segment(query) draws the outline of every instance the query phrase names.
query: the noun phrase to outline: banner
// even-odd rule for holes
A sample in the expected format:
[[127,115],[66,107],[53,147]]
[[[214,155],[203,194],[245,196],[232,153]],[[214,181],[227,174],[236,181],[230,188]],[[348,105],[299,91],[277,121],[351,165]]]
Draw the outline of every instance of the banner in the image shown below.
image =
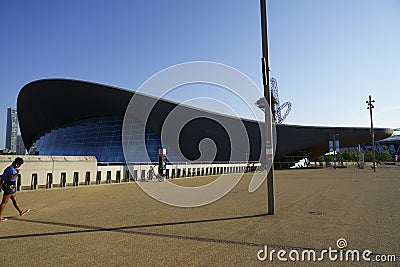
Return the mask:
[[339,140],[335,140],[335,147],[334,149],[333,142],[334,144],[333,140],[329,140],[329,152],[334,152],[335,149],[337,153],[338,152],[339,152],[340,149],[339,144]]

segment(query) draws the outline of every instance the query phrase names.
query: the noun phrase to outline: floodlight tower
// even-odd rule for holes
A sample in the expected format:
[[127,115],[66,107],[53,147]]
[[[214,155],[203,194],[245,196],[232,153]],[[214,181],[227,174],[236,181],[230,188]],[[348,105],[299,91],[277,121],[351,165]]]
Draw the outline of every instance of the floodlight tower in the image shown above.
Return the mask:
[[370,119],[371,127],[370,131],[372,139],[372,144],[373,162],[373,168],[374,172],[376,172],[375,155],[375,145],[374,134],[373,121],[372,110],[374,107],[373,103],[376,101],[374,99],[373,101],[371,95],[369,95],[369,100],[366,101],[367,105],[368,105],[367,109],[369,109],[370,113]]

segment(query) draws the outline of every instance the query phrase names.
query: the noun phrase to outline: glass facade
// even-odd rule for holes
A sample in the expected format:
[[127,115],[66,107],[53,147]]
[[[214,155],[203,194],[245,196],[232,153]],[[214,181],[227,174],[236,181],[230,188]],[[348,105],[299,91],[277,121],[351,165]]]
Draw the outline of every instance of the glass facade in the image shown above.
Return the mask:
[[[31,152],[41,155],[68,156],[96,156],[98,162],[125,162],[122,145],[122,134],[123,118],[119,117],[103,117],[93,119],[83,120],[51,131],[39,138],[31,148]],[[129,136],[124,139],[129,141],[129,149],[135,152],[134,162],[140,163],[149,161],[147,157],[153,162],[158,162],[158,151],[162,146],[160,138],[149,128],[145,128],[145,141],[143,144],[143,126],[136,122],[132,122],[128,124]]]

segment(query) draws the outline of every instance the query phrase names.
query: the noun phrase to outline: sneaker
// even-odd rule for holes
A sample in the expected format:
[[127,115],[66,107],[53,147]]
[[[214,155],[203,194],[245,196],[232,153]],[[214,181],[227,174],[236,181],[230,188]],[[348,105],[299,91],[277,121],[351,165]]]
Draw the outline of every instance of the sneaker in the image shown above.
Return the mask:
[[0,221],[7,221],[9,219],[2,217],[0,217]]
[[30,212],[30,209],[26,210],[23,210],[20,214],[20,216],[23,216]]

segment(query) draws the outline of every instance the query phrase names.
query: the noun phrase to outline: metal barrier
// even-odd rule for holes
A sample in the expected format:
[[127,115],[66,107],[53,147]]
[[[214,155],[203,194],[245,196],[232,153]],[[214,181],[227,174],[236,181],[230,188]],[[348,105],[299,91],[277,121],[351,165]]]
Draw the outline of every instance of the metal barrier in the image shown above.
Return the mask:
[[146,171],[145,170],[141,170],[141,181],[145,181],[146,177]]
[[91,172],[87,171],[85,177],[85,185],[90,185],[90,173]]
[[[18,174],[17,179],[17,191],[21,191],[21,174]],[[1,193],[1,188],[0,191]]]
[[97,171],[96,180],[96,184],[101,184],[101,171]]
[[111,182],[111,171],[107,171],[106,182],[108,184],[112,183]]
[[124,180],[125,182],[129,182],[130,180],[130,174],[129,170],[125,170],[124,175]]
[[60,187],[65,187],[66,185],[66,172],[62,172],[61,174],[60,181]]
[[[154,180],[158,173],[152,173],[151,170],[155,171],[153,164],[133,164],[128,167],[123,165],[113,165],[98,165],[98,169],[93,171],[75,169],[73,172],[62,171],[59,183],[60,187],[72,186],[76,187],[80,185],[90,185],[95,181],[91,181],[91,178],[95,179],[96,184],[100,184],[105,183],[109,184],[114,181],[117,183],[124,182]],[[181,164],[167,165],[164,174],[164,179],[171,179],[187,177],[197,177],[224,174],[246,172],[250,170],[249,164],[244,163],[227,165],[220,163],[208,163],[200,164],[183,163]],[[50,172],[36,172],[31,174],[32,176],[30,186],[31,190],[35,190],[39,188],[52,188],[54,180],[54,173]],[[21,175],[19,175],[17,182],[17,190],[21,190]],[[41,179],[42,184],[38,184],[39,180],[39,176],[41,177],[46,175],[46,180]],[[79,179],[80,173],[85,175],[82,179],[81,184]],[[67,176],[69,176],[72,175],[72,181],[69,179],[67,185]],[[95,173],[97,177],[91,177],[91,172]],[[24,184],[25,186],[29,186],[29,184]],[[105,175],[101,174],[105,171]]]
[[121,181],[121,172],[119,169],[116,173],[116,183],[120,183]]
[[79,186],[79,172],[74,172],[73,177],[73,186]]
[[31,190],[36,190],[37,188],[38,177],[37,173],[32,173],[31,184]]
[[47,173],[46,183],[46,187],[47,189],[52,188],[53,180],[53,174],[51,173]]

